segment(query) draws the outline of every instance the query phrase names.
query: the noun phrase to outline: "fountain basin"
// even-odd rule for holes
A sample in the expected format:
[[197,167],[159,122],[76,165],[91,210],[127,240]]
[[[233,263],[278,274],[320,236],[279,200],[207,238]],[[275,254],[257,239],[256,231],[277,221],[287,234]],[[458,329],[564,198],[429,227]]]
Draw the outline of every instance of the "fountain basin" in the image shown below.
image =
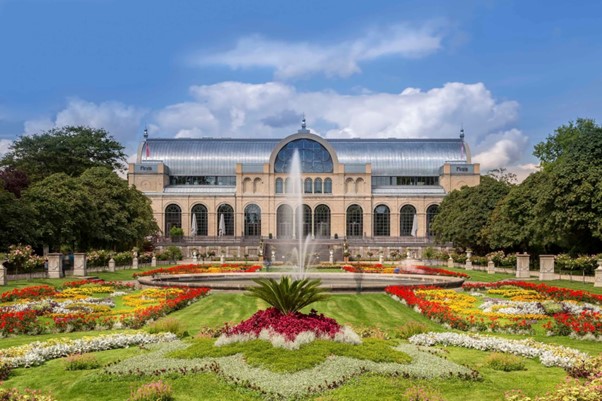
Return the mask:
[[[382,274],[360,273],[331,273],[307,272],[303,276],[310,279],[322,279],[321,287],[326,289],[330,292],[382,292],[386,287],[394,285],[399,286],[434,285],[443,288],[453,288],[460,287],[465,279],[456,277],[412,274]],[[259,278],[271,278],[278,279],[285,275],[296,277],[299,273],[291,272],[257,272],[255,273],[213,273],[166,275],[164,274],[138,278],[139,284],[147,286],[169,286],[204,287],[220,291],[242,291],[249,287],[258,285],[251,280]]]

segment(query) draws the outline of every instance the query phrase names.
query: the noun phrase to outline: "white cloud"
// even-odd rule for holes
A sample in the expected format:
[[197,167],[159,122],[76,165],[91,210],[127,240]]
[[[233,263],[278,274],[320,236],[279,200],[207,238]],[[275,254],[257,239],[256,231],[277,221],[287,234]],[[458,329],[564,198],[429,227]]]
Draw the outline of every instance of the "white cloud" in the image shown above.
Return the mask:
[[4,139],[0,139],[0,157],[1,157],[9,151],[9,149],[10,145],[14,142],[12,140]]
[[323,44],[304,42],[289,42],[273,40],[257,35],[241,38],[231,50],[211,55],[202,55],[194,57],[193,63],[202,65],[213,64],[226,65],[232,68],[268,67],[274,69],[277,78],[284,79],[319,73],[323,73],[329,76],[338,76],[345,77],[360,72],[360,63],[388,56],[411,58],[423,57],[440,49],[443,35],[439,26],[431,22],[418,28],[407,25],[398,25],[372,30],[357,38],[334,44]]
[[475,147],[476,152],[472,159],[473,162],[480,163],[482,172],[498,168],[504,168],[517,165],[522,159],[528,142],[527,136],[518,129],[513,129],[506,131],[489,135]]

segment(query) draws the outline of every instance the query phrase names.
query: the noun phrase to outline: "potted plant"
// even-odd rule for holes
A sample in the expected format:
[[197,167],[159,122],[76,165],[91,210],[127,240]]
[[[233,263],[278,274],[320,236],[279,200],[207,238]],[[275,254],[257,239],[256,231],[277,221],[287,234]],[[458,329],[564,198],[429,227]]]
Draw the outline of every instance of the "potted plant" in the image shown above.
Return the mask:
[[182,228],[176,226],[172,226],[169,231],[172,242],[177,242],[181,241],[184,234],[184,232]]

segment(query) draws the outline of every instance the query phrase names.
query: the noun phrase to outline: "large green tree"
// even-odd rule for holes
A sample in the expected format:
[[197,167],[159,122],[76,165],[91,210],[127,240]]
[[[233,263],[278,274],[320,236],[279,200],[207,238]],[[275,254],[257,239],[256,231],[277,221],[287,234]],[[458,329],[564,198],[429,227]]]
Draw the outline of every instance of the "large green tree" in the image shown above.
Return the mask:
[[438,213],[433,222],[433,229],[439,242],[452,242],[457,246],[465,248],[471,248],[475,251],[481,253],[489,250],[489,245],[483,231],[491,214],[498,202],[506,196],[510,189],[510,185],[506,182],[497,180],[489,176],[482,176],[480,184],[474,187],[465,187],[453,191],[442,201]]
[[16,198],[14,194],[4,189],[0,185],[0,250],[7,250],[10,244],[25,243],[30,243],[35,237],[35,221],[32,214],[32,211],[29,206],[24,200]]
[[69,176],[74,177],[81,175],[85,170],[92,167],[101,166],[116,170],[123,170],[125,166],[125,155],[123,146],[104,130],[82,126],[65,126],[29,136],[22,136],[14,142],[0,162],[1,166],[8,167],[25,172],[32,182],[39,181],[56,173],[64,173]]

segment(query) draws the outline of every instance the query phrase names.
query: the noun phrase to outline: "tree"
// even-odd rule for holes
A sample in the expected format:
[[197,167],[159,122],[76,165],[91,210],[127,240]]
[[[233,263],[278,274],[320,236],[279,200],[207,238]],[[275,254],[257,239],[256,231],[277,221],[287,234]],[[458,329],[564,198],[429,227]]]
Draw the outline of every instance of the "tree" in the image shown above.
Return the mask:
[[35,224],[31,209],[25,201],[21,199],[17,199],[14,194],[0,187],[0,249],[7,250],[10,245],[21,243],[29,243],[35,238],[35,232],[34,228]]
[[67,244],[74,245],[74,249],[79,249],[78,242],[80,238],[85,237],[85,232],[88,228],[88,222],[93,220],[92,215],[93,211],[90,209],[91,201],[88,197],[88,193],[78,180],[63,173],[58,173],[50,176],[32,185],[23,193],[23,199],[31,205],[34,217],[31,222],[35,226],[38,243],[48,244],[51,250],[58,251],[61,245]]
[[476,253],[489,251],[489,245],[484,235],[483,229],[485,228],[491,214],[498,202],[506,196],[510,189],[508,184],[487,176],[482,176],[480,184],[474,187],[464,187],[459,190],[452,191],[441,203],[438,214],[434,218],[432,228],[436,235],[437,242],[452,242],[457,246],[464,248],[472,248]]
[[22,136],[11,145],[8,152],[0,162],[1,166],[10,167],[26,173],[33,182],[39,181],[53,174],[62,173],[75,178],[89,168],[99,166],[103,166],[113,170],[123,171],[125,159],[124,147],[104,130],[81,126],[66,126],[61,128],[56,128],[31,136]]
[[533,154],[540,160],[541,164],[544,169],[549,169],[560,160],[577,145],[592,133],[601,128],[591,119],[585,119],[579,118],[575,123],[571,122],[567,125],[563,125],[556,129],[554,134],[549,135],[545,141],[535,145]]
[[29,179],[26,173],[22,171],[16,169],[12,167],[8,167],[6,168],[0,169],[0,180],[4,189],[9,192],[13,193],[19,199],[22,191],[26,189],[29,185]]
[[488,171],[487,175],[497,180],[506,184],[511,185],[516,184],[517,180],[517,175],[511,172],[508,172],[506,168],[497,168]]

